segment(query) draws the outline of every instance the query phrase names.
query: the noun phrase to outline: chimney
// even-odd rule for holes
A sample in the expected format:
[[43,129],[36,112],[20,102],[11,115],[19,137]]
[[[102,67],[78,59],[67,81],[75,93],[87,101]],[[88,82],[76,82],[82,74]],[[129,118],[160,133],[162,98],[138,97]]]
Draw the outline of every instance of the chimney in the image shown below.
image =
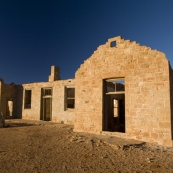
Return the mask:
[[51,82],[55,81],[60,80],[60,68],[57,66],[51,66],[51,75],[49,75],[49,82]]

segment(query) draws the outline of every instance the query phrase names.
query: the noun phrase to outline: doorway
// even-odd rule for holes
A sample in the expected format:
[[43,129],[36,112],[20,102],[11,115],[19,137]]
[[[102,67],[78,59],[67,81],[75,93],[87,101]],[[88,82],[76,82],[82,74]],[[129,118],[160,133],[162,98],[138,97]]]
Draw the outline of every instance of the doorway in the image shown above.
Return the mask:
[[103,131],[118,132],[126,133],[125,132],[125,87],[124,78],[116,78],[114,79],[107,79],[102,82],[104,82],[103,92]]
[[41,97],[41,111],[40,120],[49,121],[53,120],[52,119],[52,88],[42,88],[41,95],[42,99]]
[[11,118],[13,115],[13,99],[7,99],[6,104],[6,116],[4,117],[8,118]]

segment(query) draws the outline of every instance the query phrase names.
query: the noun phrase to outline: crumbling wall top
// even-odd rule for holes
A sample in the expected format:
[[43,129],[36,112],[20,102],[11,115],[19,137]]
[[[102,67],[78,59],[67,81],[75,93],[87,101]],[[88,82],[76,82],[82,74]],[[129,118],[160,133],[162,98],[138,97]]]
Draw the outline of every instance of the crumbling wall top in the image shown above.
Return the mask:
[[154,63],[160,62],[162,61],[166,63],[168,62],[168,59],[167,59],[165,54],[164,53],[157,50],[152,50],[150,47],[146,46],[142,46],[134,41],[126,40],[125,40],[120,36],[116,36],[118,37],[111,38],[104,44],[99,46],[88,59],[84,61],[84,63],[80,65],[80,68],[76,71],[75,76],[76,77],[83,77],[89,75],[98,73],[101,68],[102,72],[105,67],[109,68],[113,64],[119,63],[119,64],[123,63],[121,68],[124,68],[126,63],[130,64],[139,63],[144,63],[148,61],[148,60],[153,62]]

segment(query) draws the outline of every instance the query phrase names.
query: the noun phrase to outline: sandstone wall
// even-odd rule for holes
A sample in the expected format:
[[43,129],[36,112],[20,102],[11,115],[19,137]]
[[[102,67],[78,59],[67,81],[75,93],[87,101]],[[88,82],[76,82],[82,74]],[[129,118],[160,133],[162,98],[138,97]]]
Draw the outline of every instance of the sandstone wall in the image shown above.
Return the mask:
[[172,131],[171,136],[173,140],[173,106],[172,108],[173,102],[173,71],[171,67],[172,66],[169,67],[170,73],[170,99],[171,97],[170,101],[171,113],[171,133]]
[[[76,101],[75,118],[74,131],[82,131],[94,133],[107,133],[102,131],[103,103],[103,79],[121,77],[125,77],[125,119],[126,133],[120,133],[116,132],[107,134],[114,135],[125,138],[130,138],[155,143],[162,145],[172,146],[171,125],[170,93],[170,86],[169,63],[165,56],[165,54],[156,50],[151,50],[151,48],[145,46],[141,46],[135,42],[130,42],[129,40],[125,40],[120,37],[114,37],[116,38],[109,39],[107,43],[98,47],[96,51],[80,67],[75,74],[76,82]],[[116,47],[110,47],[112,41],[116,41]]]
[[[52,82],[44,82],[27,84],[23,84],[23,94],[22,118],[25,119],[40,120],[41,96],[41,88],[51,87],[52,89],[52,121],[55,122],[61,122],[69,124],[73,124],[74,120],[74,109],[72,110],[65,110],[65,106],[64,102],[65,96],[65,86],[74,86],[75,84],[75,80],[71,79],[69,80],[60,80]],[[25,109],[24,106],[24,93],[25,89],[30,89],[32,90],[31,103],[31,109]]]

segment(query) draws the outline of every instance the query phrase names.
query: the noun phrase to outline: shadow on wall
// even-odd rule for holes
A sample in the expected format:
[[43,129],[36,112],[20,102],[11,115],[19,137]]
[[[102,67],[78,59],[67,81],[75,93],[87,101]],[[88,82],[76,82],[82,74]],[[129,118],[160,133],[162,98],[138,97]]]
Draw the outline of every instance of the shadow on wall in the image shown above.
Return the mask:
[[17,87],[16,104],[16,109],[15,113],[14,118],[22,119],[22,113],[23,99],[23,86],[19,85]]

